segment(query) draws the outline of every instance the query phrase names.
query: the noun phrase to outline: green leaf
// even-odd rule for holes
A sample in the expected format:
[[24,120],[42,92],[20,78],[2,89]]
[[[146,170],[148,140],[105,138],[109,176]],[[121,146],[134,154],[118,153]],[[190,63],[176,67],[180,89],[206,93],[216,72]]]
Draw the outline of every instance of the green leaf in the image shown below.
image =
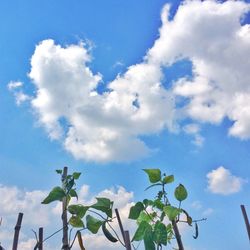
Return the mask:
[[62,174],[62,170],[56,170],[55,169],[56,173],[61,174]]
[[145,212],[143,211],[142,211],[137,219],[137,223],[139,224],[143,221],[150,222],[151,220],[151,216]]
[[174,175],[168,175],[170,176],[165,176],[163,179],[163,183],[166,184],[168,184],[174,182]]
[[79,178],[81,174],[80,172],[75,172],[73,173],[73,177],[75,180],[79,179]]
[[139,216],[141,212],[144,208],[144,206],[142,202],[137,202],[135,205],[130,208],[129,217],[131,219],[132,219],[136,220]]
[[61,187],[56,187],[54,188],[53,188],[51,192],[49,194],[42,202],[42,204],[48,204],[54,201],[62,201],[62,200],[66,195],[64,191]]
[[85,214],[89,208],[88,206],[76,205],[71,205],[69,206],[68,207],[68,212],[81,218],[83,218]]
[[182,211],[182,210],[172,206],[168,205],[169,206],[165,206],[163,209],[164,213],[168,216],[169,220],[171,221],[175,220],[176,216],[180,214]]
[[172,225],[170,222],[166,227],[166,229],[168,233],[172,232],[172,228],[173,230]]
[[78,200],[78,196],[76,191],[74,190],[76,189],[71,189],[69,193],[70,196],[72,197],[76,197]]
[[148,175],[149,179],[151,183],[155,183],[161,180],[161,173],[160,169],[143,169],[143,171],[145,171]]
[[139,241],[143,239],[146,231],[147,229],[151,228],[150,224],[145,221],[142,221],[139,225],[132,239],[132,241]]
[[160,221],[163,221],[165,217],[165,213],[163,211],[160,216]]
[[96,234],[103,223],[104,222],[95,218],[90,215],[87,215],[86,218],[87,226],[88,230],[92,232],[94,234]]
[[79,228],[83,228],[84,226],[84,224],[80,217],[76,216],[72,216],[69,221],[69,223],[72,227]]
[[155,201],[154,199],[154,203],[153,206],[156,207],[161,210],[163,209],[164,205],[160,199],[156,199]]
[[149,226],[145,232],[144,237],[144,242],[145,250],[155,250],[155,245],[153,239],[153,235],[152,228],[150,225],[150,228]]
[[110,241],[114,243],[118,241],[107,229],[106,227],[106,223],[105,221],[102,225],[102,230],[106,238]]
[[151,200],[145,199],[144,198],[143,203],[145,206],[146,207],[150,206],[151,205],[152,206],[153,205],[153,201]]
[[113,202],[109,200],[111,199],[106,198],[102,198],[103,197],[99,198],[95,198],[97,199],[97,202],[91,206],[93,208],[103,212],[107,214],[106,215],[110,217],[111,219],[112,215],[112,212]]
[[174,194],[176,199],[181,202],[182,201],[186,199],[188,195],[187,192],[186,188],[181,184],[179,184],[179,185],[175,190]]
[[159,221],[157,221],[154,228],[153,237],[154,241],[158,244],[168,245],[167,244],[167,239],[168,233],[165,225]]
[[74,179],[72,179],[66,184],[66,188],[69,193],[70,191],[75,184],[75,183]]

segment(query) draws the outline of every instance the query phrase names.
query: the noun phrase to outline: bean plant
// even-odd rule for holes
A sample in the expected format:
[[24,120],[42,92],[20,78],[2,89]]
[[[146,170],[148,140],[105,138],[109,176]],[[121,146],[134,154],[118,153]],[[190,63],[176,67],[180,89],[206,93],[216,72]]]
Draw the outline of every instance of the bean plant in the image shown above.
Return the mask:
[[[145,250],[160,250],[164,246],[166,246],[172,242],[172,240],[176,240],[179,250],[184,250],[184,248],[178,226],[179,223],[186,223],[190,226],[195,226],[195,235],[193,236],[196,240],[198,236],[198,226],[197,222],[206,219],[197,220],[193,220],[186,210],[182,209],[182,202],[188,197],[188,193],[184,185],[180,184],[175,188],[174,195],[177,203],[176,207],[170,200],[167,191],[167,186],[174,181],[174,176],[170,175],[162,174],[160,169],[143,169],[148,176],[150,184],[146,189],[147,190],[158,186],[159,190],[153,200],[147,199],[138,202],[130,208],[129,218],[135,220],[136,220],[138,227],[131,241],[144,241]],[[183,213],[185,219],[180,220]]]
[[[112,215],[113,201],[107,198],[101,197],[96,198],[97,202],[91,205],[76,204],[72,204],[72,198],[78,199],[78,195],[76,189],[76,179],[77,181],[82,173],[76,172],[69,174],[67,172],[67,166],[62,170],[56,170],[57,174],[60,174],[62,186],[57,186],[52,189],[48,195],[42,202],[42,204],[48,204],[55,201],[60,201],[62,204],[62,228],[63,234],[62,241],[62,245],[61,249],[66,250],[72,249],[74,243],[77,237],[80,250],[85,250],[82,238],[81,231],[86,229],[95,235],[101,227],[102,230],[107,239],[113,242],[117,242],[118,241],[110,232],[107,228],[107,225],[111,227],[110,223],[112,220]],[[72,240],[70,239],[71,235],[72,229],[77,229],[77,230]],[[68,220],[68,214],[70,218]],[[96,216],[91,216],[94,214]]]

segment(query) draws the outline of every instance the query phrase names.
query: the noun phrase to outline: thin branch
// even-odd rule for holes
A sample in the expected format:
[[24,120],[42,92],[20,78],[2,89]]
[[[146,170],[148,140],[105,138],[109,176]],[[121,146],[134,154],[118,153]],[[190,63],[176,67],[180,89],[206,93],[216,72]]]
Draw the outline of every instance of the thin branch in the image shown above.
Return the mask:
[[47,237],[42,241],[44,242],[52,237],[56,234],[63,230],[63,228],[62,228],[58,230]]
[[70,246],[71,236],[71,235],[73,228],[71,228],[69,234],[69,244]]
[[139,247],[142,241],[138,241],[140,242],[138,244],[136,248],[132,242],[131,244],[134,249],[135,250],[137,250]]
[[106,221],[107,219],[99,213],[90,209],[87,211],[94,213],[99,216]]
[[70,250],[72,248],[76,239],[78,232],[80,232],[86,229],[87,228],[82,228],[84,229],[77,230],[75,234],[74,238],[70,246]]
[[115,230],[111,225],[109,221],[107,221],[107,223],[117,238],[120,243],[125,247],[125,245],[121,240],[119,236]]
[[38,239],[37,234],[35,230],[31,229],[31,230],[34,234],[37,242],[38,242]]

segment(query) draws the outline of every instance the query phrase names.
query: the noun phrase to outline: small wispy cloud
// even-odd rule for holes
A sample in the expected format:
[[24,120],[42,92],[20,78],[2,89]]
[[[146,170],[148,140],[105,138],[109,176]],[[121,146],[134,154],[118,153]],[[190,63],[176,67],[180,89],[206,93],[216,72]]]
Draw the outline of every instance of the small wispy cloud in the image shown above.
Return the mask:
[[23,86],[23,82],[19,81],[10,81],[7,86],[9,90],[13,90],[19,88]]
[[117,61],[113,64],[112,68],[115,68],[124,67],[125,65],[123,61]]
[[201,129],[199,124],[191,123],[192,124],[188,124],[183,127],[183,130],[186,134],[194,136],[193,137],[192,143],[195,145],[200,147],[203,146],[204,141],[205,139],[204,137],[200,135],[200,131]]

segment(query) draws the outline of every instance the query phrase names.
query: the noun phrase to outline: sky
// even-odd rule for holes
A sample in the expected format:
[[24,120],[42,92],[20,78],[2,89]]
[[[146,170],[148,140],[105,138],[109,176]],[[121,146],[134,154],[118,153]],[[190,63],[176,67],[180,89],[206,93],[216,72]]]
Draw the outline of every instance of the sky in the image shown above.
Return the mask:
[[[47,206],[40,204],[51,188],[61,182],[54,171],[68,165],[70,172],[79,171],[83,173],[77,185],[80,201],[86,204],[93,202],[96,195],[112,198],[119,209],[125,226],[133,234],[135,226],[127,217],[129,209],[136,201],[155,196],[153,191],[144,191],[148,184],[143,168],[159,168],[166,173],[175,175],[175,183],[168,186],[170,194],[179,183],[185,184],[189,194],[183,205],[195,219],[206,217],[207,221],[200,223],[199,239],[193,240],[194,229],[185,227],[181,228],[185,249],[192,250],[246,249],[250,246],[239,205],[244,204],[250,215],[250,188],[249,184],[250,168],[250,74],[250,1],[206,1],[127,0],[85,1],[47,0],[41,1],[1,0],[0,5],[0,172],[0,216],[3,220],[0,230],[0,241],[7,250],[11,247],[12,233],[18,212],[24,212],[22,232],[20,236],[20,250],[32,249],[35,241],[32,230],[44,225],[46,236],[60,228],[60,209],[57,203]],[[88,250],[123,249],[116,245],[109,245],[101,234],[94,237],[86,232],[83,238]],[[60,248],[60,239],[48,241],[47,250]]]

